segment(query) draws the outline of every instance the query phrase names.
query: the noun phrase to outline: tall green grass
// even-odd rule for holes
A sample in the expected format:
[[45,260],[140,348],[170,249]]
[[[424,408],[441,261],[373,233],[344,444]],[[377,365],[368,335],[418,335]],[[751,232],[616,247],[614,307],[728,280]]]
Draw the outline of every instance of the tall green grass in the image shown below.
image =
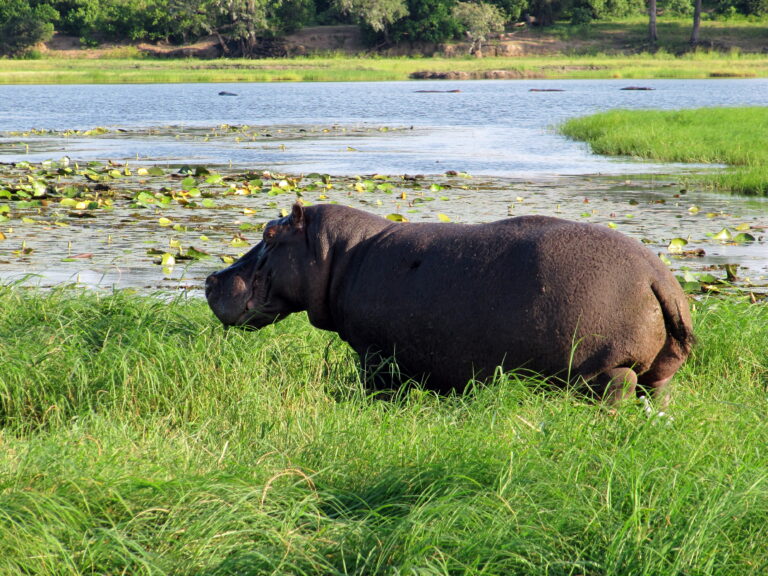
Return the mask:
[[609,155],[622,155],[671,162],[683,162],[705,164],[725,164],[729,169],[720,171],[708,170],[697,179],[713,187],[745,194],[768,195],[768,107],[748,107],[744,108],[712,108],[671,111],[640,111],[616,110],[566,121],[561,128],[562,133],[571,138],[587,142],[595,153]]
[[716,300],[696,305],[695,320],[700,343],[676,379],[672,418],[649,414],[633,404],[611,414],[564,392],[537,391],[537,384],[511,375],[462,395],[440,398],[416,388],[391,399],[380,399],[361,388],[352,353],[333,335],[317,331],[300,315],[258,332],[223,331],[202,301],[63,290],[44,293],[3,286],[0,297],[0,574],[144,574],[148,575],[369,574],[744,575],[761,574],[768,563],[768,397],[768,308],[732,300]]

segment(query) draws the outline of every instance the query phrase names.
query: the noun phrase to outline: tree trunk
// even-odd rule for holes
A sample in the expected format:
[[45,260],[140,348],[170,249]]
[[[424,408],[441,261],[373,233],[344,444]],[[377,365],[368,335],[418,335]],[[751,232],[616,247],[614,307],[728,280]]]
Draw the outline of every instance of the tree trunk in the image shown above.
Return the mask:
[[653,45],[655,45],[658,39],[657,34],[656,20],[657,4],[656,0],[648,0],[649,28],[649,42]]
[[690,44],[695,47],[699,41],[699,36],[701,17],[702,4],[702,0],[695,0],[693,20],[693,25],[692,34],[690,40]]

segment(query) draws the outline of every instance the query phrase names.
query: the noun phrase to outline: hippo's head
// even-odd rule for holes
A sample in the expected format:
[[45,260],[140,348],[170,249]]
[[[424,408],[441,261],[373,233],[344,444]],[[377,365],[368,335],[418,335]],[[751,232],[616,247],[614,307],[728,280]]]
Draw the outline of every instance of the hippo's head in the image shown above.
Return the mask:
[[235,263],[227,268],[212,274],[206,279],[205,290],[208,302],[215,315],[227,326],[237,325],[259,328],[279,320],[289,314],[306,308],[302,296],[303,291],[302,282],[303,271],[307,264],[307,250],[304,209],[301,205],[295,204],[290,215],[268,223],[264,231],[263,240]]

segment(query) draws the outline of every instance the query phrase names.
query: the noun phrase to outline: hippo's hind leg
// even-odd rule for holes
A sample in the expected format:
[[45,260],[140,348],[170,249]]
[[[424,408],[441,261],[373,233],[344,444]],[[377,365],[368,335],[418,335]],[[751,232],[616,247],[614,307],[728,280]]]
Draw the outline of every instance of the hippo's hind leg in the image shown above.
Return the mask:
[[610,405],[617,405],[623,400],[629,397],[634,397],[638,381],[638,377],[636,373],[633,369],[624,367],[616,367],[602,372],[589,381],[588,386],[592,396],[596,399],[604,402]]
[[641,376],[638,381],[638,395],[649,392],[659,410],[664,410],[668,408],[670,400],[669,386],[672,376],[664,377],[660,378],[654,375],[650,375],[646,373]]

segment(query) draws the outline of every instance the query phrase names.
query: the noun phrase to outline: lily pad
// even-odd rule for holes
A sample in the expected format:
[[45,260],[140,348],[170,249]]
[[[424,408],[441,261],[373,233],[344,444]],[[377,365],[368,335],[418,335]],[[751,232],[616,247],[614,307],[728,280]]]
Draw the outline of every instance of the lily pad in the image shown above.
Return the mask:
[[675,254],[679,254],[683,252],[683,248],[689,243],[686,239],[681,238],[673,238],[670,242],[667,249],[669,253]]
[[750,234],[745,232],[742,232],[733,237],[732,241],[739,244],[746,243],[755,242],[756,238]]
[[732,240],[732,235],[729,229],[727,228],[723,228],[723,229],[712,237],[716,240],[724,241],[728,241]]

